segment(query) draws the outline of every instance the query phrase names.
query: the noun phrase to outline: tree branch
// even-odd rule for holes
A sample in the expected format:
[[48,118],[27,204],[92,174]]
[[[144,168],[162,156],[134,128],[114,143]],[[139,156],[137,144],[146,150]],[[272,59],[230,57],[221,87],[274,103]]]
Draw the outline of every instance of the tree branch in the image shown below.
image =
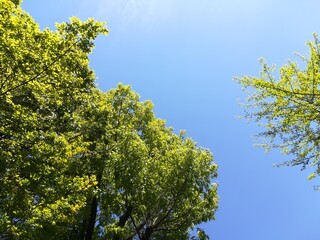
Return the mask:
[[0,96],[6,95],[7,93],[16,89],[33,81],[40,77],[41,75],[47,71],[53,66],[60,60],[65,57],[70,50],[79,42],[77,41],[70,46],[60,55],[55,59],[48,65],[45,66],[43,70],[42,70],[32,77],[25,81],[15,86],[8,89],[1,93],[0,92]]

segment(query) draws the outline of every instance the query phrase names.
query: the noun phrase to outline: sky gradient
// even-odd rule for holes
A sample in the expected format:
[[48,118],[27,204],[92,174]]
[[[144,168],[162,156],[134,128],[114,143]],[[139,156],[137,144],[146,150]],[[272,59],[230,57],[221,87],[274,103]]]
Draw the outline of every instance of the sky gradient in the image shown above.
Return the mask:
[[220,202],[216,220],[202,225],[213,240],[284,240],[319,239],[320,192],[313,191],[312,185],[319,185],[319,178],[308,182],[307,177],[313,170],[309,169],[301,172],[299,167],[273,167],[273,163],[277,163],[290,159],[276,151],[266,154],[264,150],[252,146],[256,142],[252,135],[260,131],[256,125],[237,118],[243,112],[237,101],[245,96],[240,87],[232,77],[244,75],[258,75],[260,70],[259,58],[264,57],[269,64],[275,64],[279,67],[289,59],[299,61],[294,52],[307,55],[306,41],[312,40],[312,32],[319,32],[319,17],[320,1],[312,0],[228,0],[224,1],[212,0],[48,0],[24,0],[22,7],[32,15],[42,28],[48,27],[54,29],[55,22],[67,21],[71,16],[76,16],[84,20],[89,17],[106,22],[110,31],[108,37],[102,36],[97,39],[95,49],[91,56],[91,66],[97,75],[99,87],[104,91],[116,87],[118,82],[131,85],[134,90],[140,94],[142,100],[150,99],[154,103],[157,117],[165,119],[168,126],[173,126],[175,130],[186,129],[188,134],[201,146],[208,148],[212,151],[219,166],[218,178]]

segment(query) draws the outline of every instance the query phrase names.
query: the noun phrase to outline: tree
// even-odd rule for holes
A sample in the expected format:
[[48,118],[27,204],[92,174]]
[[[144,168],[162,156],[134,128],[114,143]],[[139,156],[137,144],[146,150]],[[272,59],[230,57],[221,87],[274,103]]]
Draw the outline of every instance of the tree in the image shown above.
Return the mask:
[[183,132],[174,135],[173,129],[166,127],[165,121],[155,118],[151,101],[141,102],[136,94],[129,87],[121,85],[104,94],[94,86],[95,76],[89,66],[88,55],[93,49],[93,40],[100,34],[107,34],[104,24],[90,19],[84,22],[72,17],[69,23],[58,24],[56,32],[46,29],[42,31],[30,16],[20,8],[19,1],[0,0],[0,190],[0,239],[187,239],[191,228],[202,222],[213,219],[218,200],[216,184],[212,183],[217,174],[217,166],[213,161],[213,156],[208,150],[201,148]]
[[64,228],[65,223],[71,222],[77,212],[84,204],[83,200],[94,189],[94,176],[81,177],[70,174],[70,156],[77,154],[81,146],[79,141],[71,141],[74,137],[78,124],[73,118],[75,110],[87,102],[87,97],[94,87],[95,76],[88,66],[88,55],[93,47],[92,41],[98,34],[107,32],[102,23],[98,23],[92,20],[82,22],[75,18],[69,23],[57,24],[57,31],[53,32],[48,29],[41,31],[38,26],[30,16],[21,9],[17,1],[0,0],[0,139],[0,239],[45,239],[62,237],[68,229]]
[[173,133],[171,128],[165,127],[165,121],[155,118],[150,101],[140,102],[138,95],[131,91],[129,87],[120,84],[117,89],[113,89],[105,94],[99,93],[98,102],[92,100],[94,107],[84,109],[82,113],[85,120],[83,131],[88,148],[77,162],[83,163],[80,171],[97,176],[97,193],[91,201],[87,219],[88,223],[94,218],[95,233],[99,236],[115,239],[186,239],[190,228],[202,222],[213,219],[217,204],[216,184],[212,184],[211,180],[216,177],[217,165],[212,162],[212,156],[210,152],[197,146],[194,141],[186,137],[184,131],[177,135]]
[[[319,150],[320,144],[320,120],[319,116],[320,112],[320,46],[316,33],[314,36],[314,42],[308,42],[310,53],[309,58],[301,57],[305,66],[300,70],[298,63],[290,62],[279,69],[279,76],[277,77],[272,74],[274,67],[269,67],[264,60],[261,60],[262,69],[260,77],[245,76],[236,78],[243,86],[249,95],[247,103],[243,105],[247,108],[245,118],[254,119],[267,130],[257,135],[264,140],[263,146],[268,149],[275,148],[281,149],[283,153],[292,156],[292,160],[284,162],[281,165],[293,166],[298,165],[303,169],[309,166],[315,168],[315,172],[308,178],[312,178],[320,173],[320,154]],[[255,91],[251,94],[252,89]]]

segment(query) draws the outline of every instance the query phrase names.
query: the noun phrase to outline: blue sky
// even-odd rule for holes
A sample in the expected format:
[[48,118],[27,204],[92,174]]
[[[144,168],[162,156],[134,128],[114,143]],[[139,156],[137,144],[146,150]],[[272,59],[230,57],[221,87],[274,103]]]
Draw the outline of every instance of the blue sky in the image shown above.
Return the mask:
[[148,99],[154,101],[156,116],[167,120],[167,124],[177,130],[186,129],[189,135],[201,146],[208,148],[212,151],[219,166],[219,176],[217,180],[219,184],[220,206],[216,216],[216,220],[202,225],[213,240],[284,240],[319,239],[320,192],[315,192],[311,186],[319,184],[319,180],[308,181],[307,177],[312,171],[311,169],[301,172],[298,167],[275,168],[272,164],[289,159],[276,151],[266,154],[263,149],[253,147],[255,140],[252,136],[260,130],[257,126],[236,118],[243,113],[236,100],[245,97],[239,85],[232,80],[234,76],[249,75],[258,75],[260,68],[258,59],[263,56],[268,63],[280,66],[289,59],[298,60],[294,53],[307,54],[306,41],[312,40],[312,32],[319,32],[319,15],[320,1],[312,0],[224,0],[67,0],[24,0],[22,5],[36,20],[42,28],[49,27],[53,29],[55,22],[67,21],[70,16],[77,16],[84,20],[90,16],[107,23],[110,33],[107,37],[99,37],[96,42],[96,48],[91,56],[91,67],[95,70],[100,88],[105,91],[116,86],[118,82],[132,85],[133,89],[140,94],[143,100]]

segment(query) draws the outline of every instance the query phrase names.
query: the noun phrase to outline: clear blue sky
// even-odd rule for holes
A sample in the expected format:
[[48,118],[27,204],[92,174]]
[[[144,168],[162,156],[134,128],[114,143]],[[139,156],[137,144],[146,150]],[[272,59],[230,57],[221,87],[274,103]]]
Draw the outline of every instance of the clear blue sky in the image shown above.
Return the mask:
[[24,0],[22,5],[40,24],[41,28],[48,27],[53,29],[55,22],[67,21],[70,16],[77,16],[84,20],[90,16],[107,23],[111,33],[106,37],[99,37],[96,43],[96,48],[91,56],[91,67],[95,70],[100,88],[105,91],[116,86],[118,82],[129,84],[140,94],[142,99],[151,99],[154,103],[157,116],[167,120],[167,124],[177,130],[186,129],[190,137],[197,141],[199,145],[211,149],[219,166],[219,176],[217,180],[219,184],[220,205],[215,221],[203,225],[213,240],[315,240],[319,239],[320,193],[313,190],[312,186],[319,184],[319,180],[308,181],[307,177],[312,171],[311,169],[301,172],[298,167],[276,168],[272,164],[289,159],[276,151],[266,154],[263,149],[252,147],[255,141],[253,135],[260,130],[254,125],[235,118],[243,112],[236,100],[244,97],[240,86],[233,80],[233,76],[248,75],[258,75],[260,69],[258,58],[265,57],[268,63],[280,66],[289,59],[298,60],[293,53],[307,54],[306,40],[312,40],[312,32],[320,32],[319,15],[320,1],[315,0],[150,0]]

